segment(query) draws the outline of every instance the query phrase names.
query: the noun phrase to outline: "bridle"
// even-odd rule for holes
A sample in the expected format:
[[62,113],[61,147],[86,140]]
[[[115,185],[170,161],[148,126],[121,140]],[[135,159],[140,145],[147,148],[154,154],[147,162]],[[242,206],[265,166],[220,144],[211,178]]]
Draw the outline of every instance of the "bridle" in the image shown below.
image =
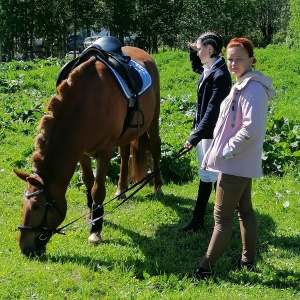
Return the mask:
[[[48,229],[47,222],[47,220],[48,212],[54,208],[56,209],[60,216],[64,219],[63,215],[59,209],[49,190],[45,184],[43,184],[43,189],[38,190],[28,194],[27,189],[24,191],[24,195],[26,199],[27,200],[34,196],[39,195],[43,193],[45,193],[46,200],[45,207],[45,211],[40,225],[35,227],[29,226],[25,226],[19,225],[17,226],[20,232],[25,231],[36,232],[40,232],[41,234],[37,237],[39,242],[45,243],[49,241],[49,240],[53,235],[57,233],[59,234],[63,234],[60,229]],[[36,174],[33,175],[42,179],[40,175]],[[44,182],[43,179],[42,182]]]

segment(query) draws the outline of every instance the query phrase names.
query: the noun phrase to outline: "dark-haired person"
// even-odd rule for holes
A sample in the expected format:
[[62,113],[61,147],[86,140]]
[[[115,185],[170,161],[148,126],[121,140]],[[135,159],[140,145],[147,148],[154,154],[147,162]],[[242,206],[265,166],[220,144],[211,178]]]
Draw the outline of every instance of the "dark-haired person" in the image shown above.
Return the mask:
[[211,276],[213,267],[226,248],[231,238],[234,213],[237,209],[242,243],[242,254],[238,261],[238,267],[245,267],[249,270],[253,270],[255,262],[255,256],[257,237],[257,222],[251,199],[252,178],[262,177],[262,151],[266,128],[268,108],[268,102],[275,96],[275,91],[271,86],[272,80],[258,71],[253,70],[256,61],[252,42],[245,38],[234,38],[229,41],[226,50],[228,68],[232,75],[236,78],[236,82],[232,88],[229,95],[222,103],[219,117],[214,132],[214,139],[202,162],[202,168],[219,173],[218,177],[214,213],[215,227],[207,251],[199,266],[194,272],[194,276],[198,279],[205,279]]
[[187,148],[196,147],[200,179],[196,203],[191,220],[184,226],[180,228],[181,231],[188,232],[194,232],[204,228],[204,218],[205,212],[213,186],[217,180],[217,173],[201,169],[201,164],[204,156],[211,143],[213,136],[213,131],[218,118],[221,103],[229,93],[232,83],[231,77],[224,59],[221,55],[223,46],[223,40],[221,35],[214,31],[210,31],[201,35],[197,40],[197,42],[189,45],[191,49],[190,54],[191,64],[193,71],[201,74],[198,84],[197,91],[197,99],[196,110],[193,125],[194,131],[187,140],[183,146]]

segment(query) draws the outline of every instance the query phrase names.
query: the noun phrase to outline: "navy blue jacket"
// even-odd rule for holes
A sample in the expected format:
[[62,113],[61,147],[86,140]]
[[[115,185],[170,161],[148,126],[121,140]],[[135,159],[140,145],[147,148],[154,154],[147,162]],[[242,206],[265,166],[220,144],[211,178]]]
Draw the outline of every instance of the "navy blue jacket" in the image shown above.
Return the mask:
[[[202,74],[199,80],[197,94],[197,108],[193,123],[193,127],[195,130],[188,140],[189,143],[195,146],[203,139],[213,139],[213,132],[219,115],[221,102],[226,98],[230,91],[232,84],[232,80],[225,61],[223,57],[218,63],[214,65],[209,75],[203,80],[204,74]],[[199,57],[195,56],[196,63],[194,65],[199,63]],[[190,54],[191,63],[193,70],[192,57]],[[199,86],[202,81],[204,82]]]
[[196,51],[191,48],[190,47],[189,52],[191,66],[193,71],[199,74],[202,74],[203,70],[203,66],[200,59],[197,54],[197,51]]

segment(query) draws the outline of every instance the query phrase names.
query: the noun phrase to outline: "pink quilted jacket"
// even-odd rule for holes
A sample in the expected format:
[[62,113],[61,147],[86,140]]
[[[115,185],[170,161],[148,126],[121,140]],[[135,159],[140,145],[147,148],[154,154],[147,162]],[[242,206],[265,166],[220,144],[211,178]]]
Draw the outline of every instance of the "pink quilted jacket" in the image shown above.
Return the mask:
[[252,71],[246,73],[232,88],[227,98],[222,102],[219,117],[214,132],[214,139],[202,162],[202,168],[227,174],[245,177],[254,178],[262,176],[262,156],[263,144],[265,135],[268,109],[268,101],[272,99],[275,94],[275,90],[271,87],[272,79],[265,76],[259,71]]

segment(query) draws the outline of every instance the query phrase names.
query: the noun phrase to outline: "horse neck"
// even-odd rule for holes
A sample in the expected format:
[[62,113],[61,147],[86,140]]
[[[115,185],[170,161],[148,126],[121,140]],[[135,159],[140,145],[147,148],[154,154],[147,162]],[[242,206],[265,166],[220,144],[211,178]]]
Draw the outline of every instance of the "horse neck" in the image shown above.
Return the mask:
[[78,161],[80,156],[77,156],[73,153],[68,155],[64,155],[62,150],[62,154],[58,152],[53,155],[47,154],[41,167],[37,171],[38,174],[40,174],[51,193],[55,193],[57,198],[64,198],[67,189],[71,179],[73,175]]

